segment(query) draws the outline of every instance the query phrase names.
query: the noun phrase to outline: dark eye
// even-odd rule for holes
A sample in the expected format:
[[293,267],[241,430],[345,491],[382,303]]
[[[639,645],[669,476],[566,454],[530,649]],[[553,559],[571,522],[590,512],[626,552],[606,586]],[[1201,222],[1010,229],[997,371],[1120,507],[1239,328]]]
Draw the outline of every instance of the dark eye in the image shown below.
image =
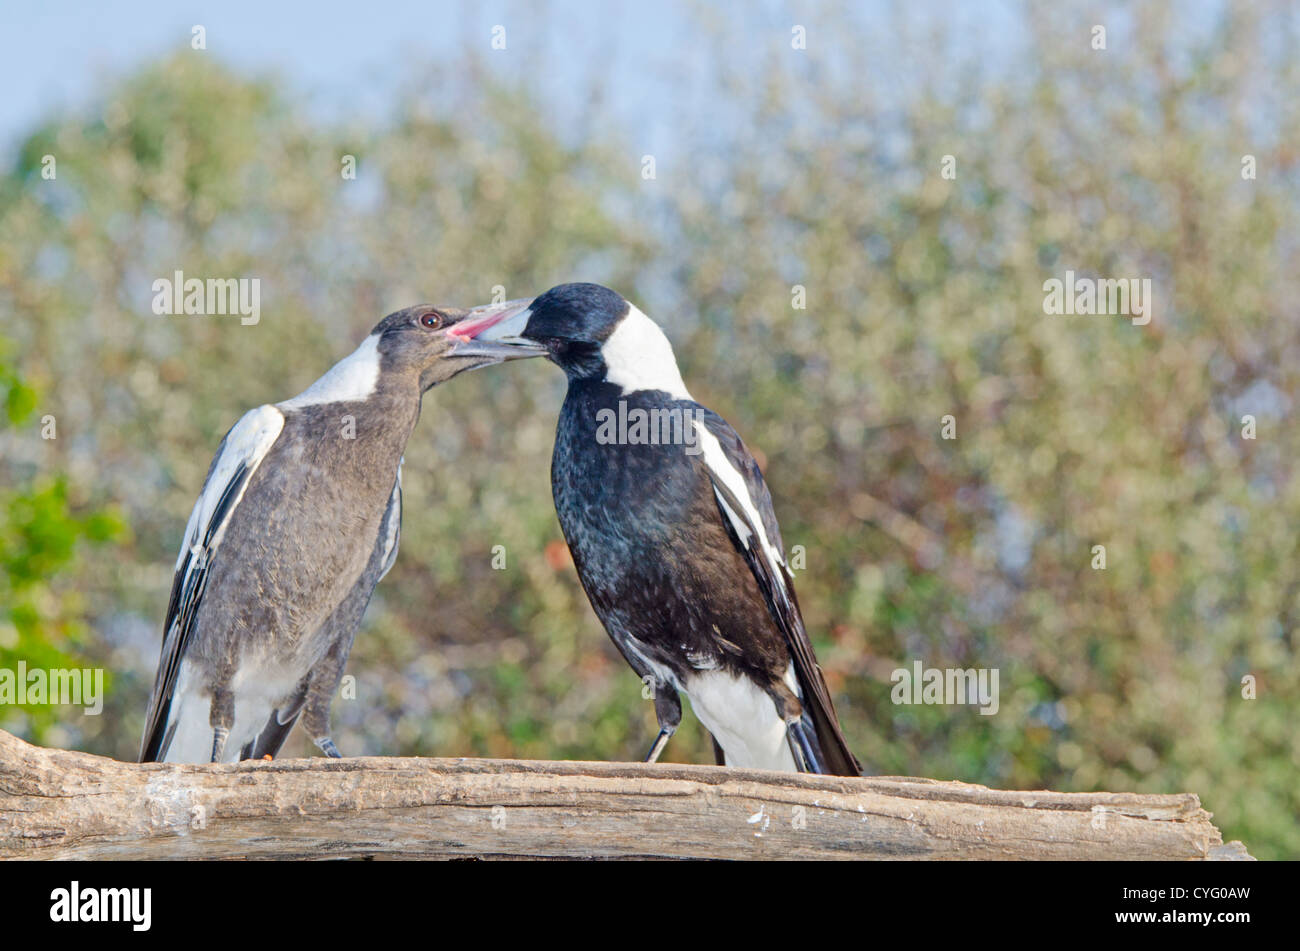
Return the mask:
[[439,329],[443,326],[445,318],[441,314],[434,312],[430,312],[421,316],[420,323],[425,327],[431,329]]

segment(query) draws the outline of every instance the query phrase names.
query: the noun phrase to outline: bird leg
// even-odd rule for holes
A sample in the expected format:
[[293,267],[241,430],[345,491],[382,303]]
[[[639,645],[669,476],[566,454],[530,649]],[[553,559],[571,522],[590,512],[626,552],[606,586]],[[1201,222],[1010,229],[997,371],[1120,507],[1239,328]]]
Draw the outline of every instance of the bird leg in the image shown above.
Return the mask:
[[216,727],[214,730],[214,736],[211,757],[211,762],[216,763],[220,762],[229,734],[229,728],[225,727]]
[[725,753],[715,736],[710,735],[715,756],[715,764],[721,766],[726,766]]
[[645,758],[644,762],[649,763],[655,763],[674,732],[661,728],[649,752]]
[[211,762],[220,762],[234,720],[234,694],[227,685],[214,687],[210,707],[210,724],[214,732]]
[[661,729],[645,759],[647,763],[655,763],[680,723],[682,714],[679,693],[667,684],[657,681],[654,683],[655,693],[655,711]]
[[303,717],[303,724],[316,746],[327,756],[333,758],[343,758],[331,737],[330,716],[330,704],[341,680],[352,638],[347,638],[335,643],[311,671]]
[[786,726],[786,736],[796,768],[799,772],[819,774],[824,771],[815,745],[808,731],[813,728],[803,715],[803,706],[799,699],[783,680],[777,680],[770,685],[768,691],[773,700],[778,714]]
[[787,723],[787,737],[797,768],[801,772],[819,774],[825,773],[825,769],[821,762],[819,755],[809,736],[810,727],[806,721],[801,719],[791,723]]

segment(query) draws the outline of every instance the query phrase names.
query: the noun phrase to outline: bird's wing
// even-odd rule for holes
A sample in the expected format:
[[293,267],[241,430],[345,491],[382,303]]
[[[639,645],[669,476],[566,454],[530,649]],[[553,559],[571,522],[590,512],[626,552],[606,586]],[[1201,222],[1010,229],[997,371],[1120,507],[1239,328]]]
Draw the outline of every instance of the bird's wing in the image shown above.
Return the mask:
[[801,690],[803,706],[812,719],[827,767],[836,775],[861,775],[861,768],[846,744],[833,704],[802,619],[769,492],[755,460],[733,428],[720,417],[704,408],[696,425],[703,459],[709,473],[721,516],[734,544],[744,557],[762,591],[770,613],[786,640]]
[[375,585],[384,578],[396,560],[399,545],[402,508],[401,470],[404,463],[404,456],[399,463],[394,487],[382,521],[376,550],[380,551],[382,560],[379,574],[375,581]]
[[189,518],[177,563],[164,629],[164,637],[159,666],[150,700],[140,758],[143,763],[164,757],[171,738],[167,730],[170,706],[181,664],[194,629],[210,569],[232,515],[242,498],[251,477],[280,434],[285,418],[275,406],[265,405],[250,411],[226,434],[211,465],[201,493]]

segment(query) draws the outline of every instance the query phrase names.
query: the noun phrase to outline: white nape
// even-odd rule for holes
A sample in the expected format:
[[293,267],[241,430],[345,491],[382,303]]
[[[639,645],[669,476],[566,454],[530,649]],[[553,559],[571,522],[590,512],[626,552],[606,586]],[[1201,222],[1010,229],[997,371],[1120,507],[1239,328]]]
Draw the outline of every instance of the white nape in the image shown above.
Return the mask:
[[187,553],[199,554],[193,551],[208,532],[217,506],[241,463],[249,473],[237,496],[227,508],[225,518],[217,528],[207,550],[208,561],[223,537],[226,524],[241,500],[254,472],[280,435],[285,421],[283,414],[274,406],[262,405],[246,413],[227,434],[219,457],[216,461],[189,518],[175,568],[180,569]]
[[751,536],[757,535],[762,552],[771,567],[774,578],[785,588],[781,568],[785,561],[773,540],[768,538],[764,522],[754,501],[751,497],[744,477],[734,466],[723,450],[718,440],[701,420],[695,419],[693,423],[704,460],[714,480],[726,487],[742,506],[743,513],[736,513],[720,493],[715,493],[743,545],[749,550]]
[[370,334],[354,352],[337,363],[306,390],[289,400],[276,404],[280,409],[295,410],[309,406],[337,402],[351,402],[364,400],[373,394],[380,373],[379,334]]
[[771,697],[749,678],[720,670],[691,674],[685,686],[693,711],[721,746],[728,766],[766,769],[790,772],[796,771],[796,765],[787,741],[787,730]]
[[693,400],[684,384],[669,341],[657,324],[629,302],[628,311],[602,346],[602,356],[607,366],[606,381],[621,387],[624,394],[648,390],[661,390],[678,400]]

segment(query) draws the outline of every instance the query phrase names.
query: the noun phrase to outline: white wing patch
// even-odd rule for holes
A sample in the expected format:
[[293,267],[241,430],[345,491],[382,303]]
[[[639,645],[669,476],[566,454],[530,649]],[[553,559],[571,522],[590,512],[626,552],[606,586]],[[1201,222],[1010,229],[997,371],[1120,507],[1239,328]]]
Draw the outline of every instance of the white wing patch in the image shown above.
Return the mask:
[[629,303],[629,309],[602,347],[602,356],[607,366],[606,381],[621,387],[624,394],[647,390],[660,390],[679,400],[691,400],[677,365],[670,342],[657,324],[637,308]]
[[749,540],[752,534],[747,522],[738,516],[723,496],[715,487],[715,497],[723,509],[741,541],[747,550],[750,548]]
[[337,363],[306,390],[289,400],[276,404],[283,410],[295,410],[309,406],[337,402],[361,401],[373,394],[380,373],[380,357],[378,349],[379,335],[371,333],[354,352]]
[[[176,570],[180,570],[188,552],[198,559],[211,556],[220,543],[230,516],[238,505],[252,475],[281,432],[285,421],[283,414],[273,405],[264,405],[247,412],[227,435],[222,451],[193,509],[186,528],[183,544],[176,563]],[[226,509],[226,517],[216,529],[206,550],[199,548],[202,539],[208,534],[213,516],[225,492],[242,465],[249,473],[237,495]],[[191,567],[198,567],[192,560]]]
[[748,551],[751,546],[751,538],[756,534],[762,553],[771,566],[773,576],[784,589],[783,573],[784,561],[779,551],[771,539],[767,538],[763,520],[754,501],[750,496],[745,480],[726,455],[717,439],[701,420],[693,420],[699,443],[703,450],[703,458],[710,471],[712,478],[724,485],[740,504],[743,510],[743,517],[734,510],[715,486],[715,495],[729,519],[738,537]]

